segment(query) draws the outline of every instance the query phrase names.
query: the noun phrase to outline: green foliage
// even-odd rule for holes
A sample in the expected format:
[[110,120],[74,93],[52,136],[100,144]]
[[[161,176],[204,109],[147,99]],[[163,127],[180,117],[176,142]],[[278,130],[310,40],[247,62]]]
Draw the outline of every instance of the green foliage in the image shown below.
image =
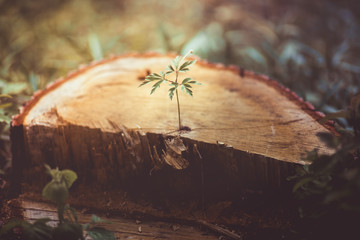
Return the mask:
[[[334,153],[330,155],[321,155],[315,150],[309,153],[307,159],[311,164],[297,169],[297,174],[293,177],[294,183],[293,190],[299,204],[299,212],[301,219],[298,225],[298,231],[308,239],[351,239],[360,233],[357,224],[360,220],[360,137],[354,134],[344,132],[340,138],[329,133],[322,133],[318,135],[326,144],[330,148],[334,149]],[[351,112],[352,105],[348,108]],[[354,121],[350,117],[348,121]]]
[[0,123],[3,123],[8,124],[10,121],[10,116],[8,116],[8,111],[7,113],[6,109],[12,106],[13,104],[8,100],[11,100],[12,96],[7,94],[0,94]]
[[[189,67],[194,64],[196,60],[184,61],[186,56],[184,57],[177,56],[175,59],[173,59],[170,65],[168,65],[165,71],[161,71],[160,74],[156,73],[153,73],[147,76],[146,77],[144,82],[139,85],[139,87],[143,86],[150,83],[154,83],[151,90],[150,94],[152,94],[159,88],[162,83],[168,82],[170,87],[169,92],[169,97],[172,101],[175,92],[180,86],[182,91],[186,92],[188,95],[193,96],[192,88],[191,84],[202,85],[191,78],[187,78],[183,79],[181,83],[178,82],[178,72],[185,72],[189,71]],[[168,79],[168,75],[173,73],[177,75],[175,81]],[[183,60],[184,63],[180,65]]]
[[111,222],[106,221],[95,215],[92,215],[91,219],[91,223],[84,224],[83,227],[84,229],[91,238],[95,240],[115,240],[115,237],[113,233],[98,225],[100,223],[106,223],[111,224]]
[[42,195],[46,198],[56,203],[58,210],[59,223],[56,227],[52,227],[47,223],[51,220],[47,218],[38,219],[33,224],[22,220],[13,220],[3,226],[0,231],[0,239],[17,239],[32,240],[81,240],[85,239],[82,231],[86,231],[94,240],[115,240],[115,237],[113,233],[100,226],[95,225],[98,223],[110,223],[94,215],[92,216],[91,223],[83,225],[79,224],[77,215],[75,209],[66,204],[69,194],[69,189],[77,178],[76,173],[71,170],[65,169],[66,170],[52,169],[47,165],[45,165],[47,172],[53,179],[43,188]]
[[94,60],[101,60],[103,57],[103,53],[102,49],[98,36],[95,34],[90,34],[88,37],[89,46],[91,51],[91,54]]
[[82,225],[76,222],[66,222],[59,224],[53,231],[53,240],[64,240],[62,239],[75,240],[84,239],[83,234],[83,230]]
[[[165,71],[161,71],[160,74],[156,73],[153,73],[147,76],[146,77],[143,83],[138,86],[140,87],[150,83],[154,83],[151,90],[150,94],[152,94],[159,88],[162,83],[168,83],[170,87],[168,91],[169,96],[170,100],[172,100],[175,92],[177,98],[178,114],[179,126],[179,130],[182,129],[180,117],[180,107],[178,95],[178,88],[180,87],[182,91],[191,96],[193,96],[192,85],[200,85],[202,84],[196,81],[191,78],[185,78],[179,83],[178,76],[180,72],[185,72],[189,71],[189,67],[197,61],[195,60],[184,61],[186,57],[194,51],[190,50],[184,57],[177,56],[176,58],[172,60],[170,65],[168,65]],[[167,75],[175,73],[175,80],[170,80]]]
[[31,224],[31,223],[25,221],[19,220],[14,220],[9,222],[9,223],[2,227],[0,231],[0,236],[4,238],[1,239],[17,239],[16,234],[12,230],[17,228],[17,230],[21,230],[22,234],[22,239],[25,240],[52,240],[53,232],[53,228],[46,224],[51,220],[47,218],[45,219],[40,219]]
[[52,180],[43,188],[42,195],[46,198],[56,203],[58,206],[65,205],[69,195],[69,191],[68,190],[76,179],[77,179],[77,177],[76,173],[70,170],[64,170],[60,171],[57,167],[56,169],[52,169],[47,165],[45,165],[46,168],[48,173],[52,178]]
[[330,119],[343,118],[344,118],[348,121],[349,125],[353,127],[355,135],[359,136],[360,134],[360,93],[352,98],[351,103],[347,110],[343,110],[338,112],[332,113],[327,114],[323,119],[321,119],[320,123],[323,123]]

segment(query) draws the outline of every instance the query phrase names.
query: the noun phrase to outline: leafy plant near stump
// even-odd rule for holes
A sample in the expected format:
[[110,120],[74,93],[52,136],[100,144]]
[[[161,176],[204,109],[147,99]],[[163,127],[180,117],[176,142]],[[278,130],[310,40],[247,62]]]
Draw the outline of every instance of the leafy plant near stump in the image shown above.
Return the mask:
[[357,239],[360,235],[359,223],[360,221],[360,133],[359,129],[360,123],[360,94],[352,98],[351,104],[348,109],[341,112],[328,115],[323,121],[339,117],[346,117],[349,124],[355,128],[353,132],[342,131],[341,136],[335,136],[329,133],[321,133],[317,135],[325,142],[328,147],[333,149],[335,153],[328,155],[319,155],[317,149],[309,153],[307,159],[312,164],[306,165],[302,168],[298,167],[296,176],[291,178],[295,181],[293,189],[295,196],[298,200],[300,220],[297,229],[304,239]]
[[66,170],[52,169],[47,165],[44,166],[52,179],[43,189],[42,194],[45,198],[56,203],[59,222],[57,226],[53,227],[48,224],[52,219],[46,218],[37,219],[34,223],[30,223],[23,220],[13,220],[3,226],[0,232],[0,239],[16,239],[31,240],[85,240],[83,233],[84,229],[90,237],[95,240],[115,240],[115,237],[113,233],[101,227],[97,226],[97,223],[102,223],[106,221],[94,215],[91,218],[91,223],[89,223],[82,225],[78,222],[78,218],[75,209],[70,207],[67,203],[67,200],[69,196],[69,189],[77,178],[76,173],[71,170]]
[[[179,130],[183,130],[182,129],[180,114],[180,106],[178,92],[178,88],[180,87],[182,91],[186,92],[188,95],[193,96],[192,85],[200,85],[202,84],[188,77],[184,78],[180,83],[179,78],[179,73],[189,71],[189,67],[194,64],[196,60],[185,61],[186,57],[194,51],[190,50],[184,57],[178,56],[172,60],[170,65],[167,66],[166,70],[159,73],[153,73],[147,76],[146,77],[143,83],[139,85],[139,87],[143,86],[149,83],[154,83],[151,90],[150,94],[152,94],[159,88],[162,83],[168,83],[170,87],[168,91],[170,100],[172,100],[175,93],[176,96],[178,116],[178,120]],[[168,75],[172,74],[175,73],[175,80],[169,80]]]

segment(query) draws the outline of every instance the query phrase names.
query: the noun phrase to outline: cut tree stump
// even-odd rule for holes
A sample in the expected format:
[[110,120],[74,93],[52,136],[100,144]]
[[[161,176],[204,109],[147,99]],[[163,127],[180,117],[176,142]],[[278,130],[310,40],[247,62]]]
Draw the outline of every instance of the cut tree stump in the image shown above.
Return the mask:
[[[66,168],[74,170],[79,177],[74,186],[74,190],[89,189],[82,192],[86,196],[96,189],[101,192],[122,191],[146,199],[168,199],[177,201],[199,199],[224,201],[237,196],[244,190],[260,191],[279,188],[286,183],[286,177],[294,173],[294,166],[305,164],[303,159],[307,152],[317,148],[320,153],[330,153],[329,149],[317,137],[318,132],[334,132],[330,125],[322,125],[317,122],[323,115],[314,111],[312,105],[301,100],[292,92],[266,77],[234,67],[228,67],[199,60],[189,72],[179,76],[183,77],[190,76],[204,85],[194,87],[194,98],[180,93],[182,125],[189,127],[190,131],[177,131],[178,123],[176,101],[169,101],[167,87],[163,86],[154,94],[150,96],[150,86],[138,87],[147,74],[163,70],[174,56],[154,54],[130,54],[118,56],[83,67],[50,85],[46,89],[35,94],[18,115],[13,118],[11,132],[14,174],[13,187],[23,185],[22,190],[40,191],[49,178],[44,172],[44,163],[62,169]],[[94,201],[93,207],[100,201]]]

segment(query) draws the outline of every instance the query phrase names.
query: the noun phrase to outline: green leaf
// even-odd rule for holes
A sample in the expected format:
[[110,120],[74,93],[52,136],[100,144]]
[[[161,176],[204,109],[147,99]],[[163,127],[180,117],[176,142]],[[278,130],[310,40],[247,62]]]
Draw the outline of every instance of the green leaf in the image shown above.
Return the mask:
[[152,74],[147,76],[146,76],[145,80],[150,81],[158,80],[161,79],[161,76],[158,77]]
[[180,61],[181,61],[181,57],[179,56],[176,57],[176,58],[172,60],[171,64],[176,68],[174,69],[178,69]]
[[91,54],[94,60],[99,60],[103,58],[102,48],[98,37],[96,34],[90,34],[88,37],[88,41],[91,52]]
[[174,95],[174,91],[176,90],[177,86],[176,87],[170,88],[169,91],[169,96],[171,100],[172,100],[172,99]]
[[91,222],[94,223],[104,222],[104,220],[99,217],[95,215],[92,215],[91,218]]
[[185,72],[189,71],[189,68],[185,68],[181,70],[178,71],[181,72]]
[[172,65],[168,65],[168,66],[166,70],[166,74],[169,74],[175,71]]
[[141,83],[138,87],[140,87],[147,84],[151,82],[152,81],[146,80],[145,81]]
[[151,74],[158,78],[161,78],[161,73],[160,75],[156,73]]
[[161,79],[165,79],[165,72],[163,71],[160,72],[161,78]]
[[151,81],[158,80],[162,79],[162,76],[156,73],[152,73],[152,74],[146,76],[145,80]]
[[191,78],[185,78],[182,82],[181,84],[183,84],[187,83],[193,79]]
[[156,91],[157,87],[153,87],[155,88],[151,88],[153,89],[151,90],[150,95],[152,94]]
[[[192,60],[190,61],[185,61],[180,67],[179,71],[188,71],[188,70],[187,66],[188,67],[192,65],[196,62],[196,60]],[[185,70],[186,68],[187,70]]]
[[116,240],[114,233],[101,227],[94,227],[88,230],[87,231],[87,232],[92,239],[95,240]]
[[187,87],[186,86],[185,84],[185,90],[188,95],[193,96],[193,94],[192,90]]
[[164,82],[164,80],[160,80],[156,82],[152,87],[152,89],[150,95],[154,93],[156,89],[160,87],[160,84]]
[[68,189],[65,182],[60,182],[53,180],[51,182],[46,185],[43,189],[42,194],[45,198],[54,202],[59,205],[65,204],[68,198],[69,194]]
[[190,81],[187,83],[191,84],[200,85],[202,85],[202,84],[196,81]]
[[66,184],[68,189],[69,189],[77,178],[77,174],[74,171],[66,169],[59,172],[62,174],[63,180],[64,180]]

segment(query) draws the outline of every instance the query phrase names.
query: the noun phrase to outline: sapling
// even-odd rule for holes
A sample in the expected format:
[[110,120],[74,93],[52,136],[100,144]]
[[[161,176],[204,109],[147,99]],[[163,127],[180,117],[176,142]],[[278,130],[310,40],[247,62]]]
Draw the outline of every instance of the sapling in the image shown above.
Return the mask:
[[[57,204],[59,222],[57,226],[53,227],[48,224],[51,220],[50,218],[41,218],[32,223],[22,220],[13,220],[3,226],[0,230],[0,239],[17,239],[32,240],[81,240],[88,239],[83,234],[84,230],[93,240],[115,240],[115,236],[113,232],[109,231],[97,224],[100,223],[110,223],[94,215],[91,218],[91,222],[82,225],[78,222],[78,218],[75,209],[70,207],[67,203],[69,195],[69,189],[77,178],[77,174],[73,171],[68,169],[62,170],[57,169],[52,169],[47,165],[45,165],[47,172],[52,178],[50,182],[43,188],[42,195],[47,199],[52,201]],[[13,230],[17,228],[21,228],[20,233]]]
[[[189,71],[189,67],[194,64],[197,60],[185,60],[187,56],[193,52],[191,49],[184,57],[178,56],[172,60],[170,66],[169,64],[165,70],[158,73],[153,73],[147,76],[146,77],[143,83],[138,86],[140,87],[149,83],[154,83],[151,90],[150,94],[152,94],[159,88],[162,83],[168,83],[170,87],[168,91],[170,100],[172,100],[175,94],[176,96],[177,104],[178,120],[179,130],[184,130],[184,128],[181,124],[180,109],[180,105],[178,93],[178,88],[180,87],[182,91],[191,96],[193,96],[192,85],[202,85],[198,82],[189,77],[185,78],[180,82],[179,77],[179,73],[185,72]],[[175,73],[175,80],[168,79],[169,75]]]

